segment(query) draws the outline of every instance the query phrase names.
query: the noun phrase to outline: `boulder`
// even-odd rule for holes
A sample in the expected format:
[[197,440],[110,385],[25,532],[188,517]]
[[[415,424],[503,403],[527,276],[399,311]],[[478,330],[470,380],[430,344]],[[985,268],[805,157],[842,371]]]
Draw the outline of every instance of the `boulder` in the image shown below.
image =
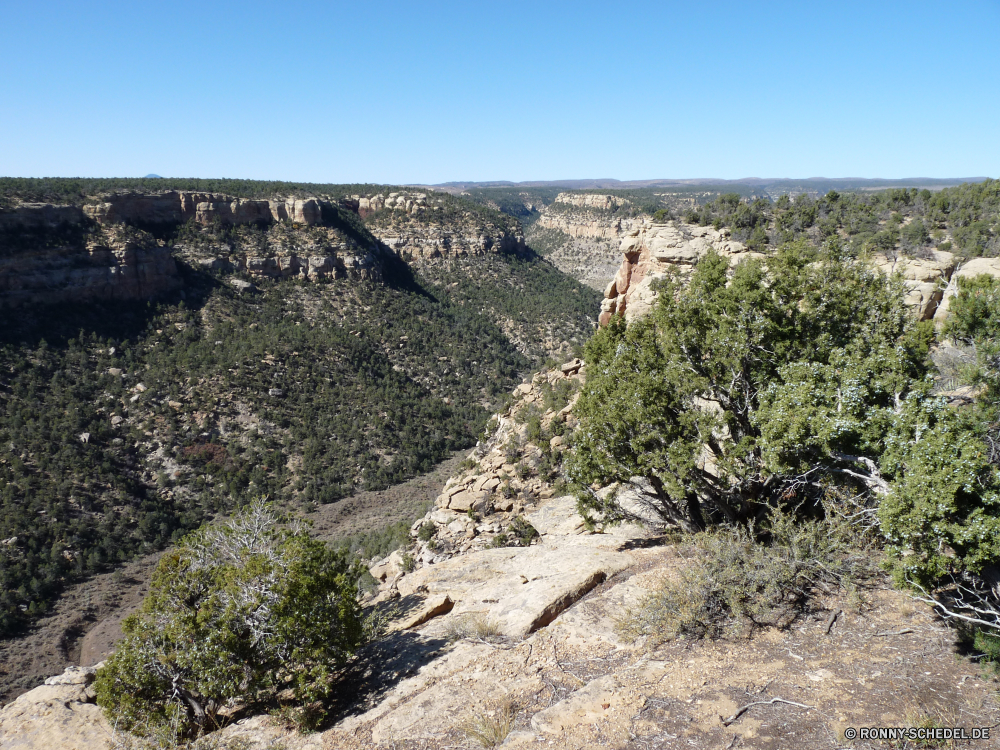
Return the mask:
[[448,498],[448,509],[460,512],[466,512],[470,510],[479,510],[485,505],[488,494],[482,491],[462,490]]

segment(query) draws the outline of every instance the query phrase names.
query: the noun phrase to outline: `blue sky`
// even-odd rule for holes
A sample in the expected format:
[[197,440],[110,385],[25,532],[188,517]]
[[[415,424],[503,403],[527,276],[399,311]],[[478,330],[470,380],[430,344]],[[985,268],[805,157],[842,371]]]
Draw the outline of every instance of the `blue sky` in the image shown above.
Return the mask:
[[613,2],[263,2],[60,2],[0,0],[0,176],[194,176],[333,182],[435,183],[451,180],[513,180],[589,178],[1000,176],[1000,2],[731,3]]

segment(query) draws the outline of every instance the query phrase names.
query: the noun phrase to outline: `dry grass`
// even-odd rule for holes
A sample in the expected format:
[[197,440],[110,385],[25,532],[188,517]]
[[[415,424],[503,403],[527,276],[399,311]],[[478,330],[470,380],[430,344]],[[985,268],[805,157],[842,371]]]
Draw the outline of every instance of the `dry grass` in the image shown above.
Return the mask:
[[446,637],[451,641],[467,639],[483,641],[488,641],[502,637],[502,625],[495,619],[490,617],[484,613],[470,613],[452,618],[446,629]]
[[475,712],[458,727],[467,739],[477,743],[484,748],[495,748],[502,744],[514,727],[518,711],[517,707],[512,701],[504,701],[490,709]]
[[620,634],[633,640],[646,635],[651,646],[679,636],[694,638],[713,638],[750,634],[755,628],[767,626],[785,629],[808,609],[811,597],[818,592],[829,594],[838,589],[847,594],[848,609],[859,611],[865,604],[857,582],[874,574],[877,565],[870,555],[852,548],[849,529],[840,529],[828,522],[796,520],[792,514],[774,510],[771,515],[766,543],[759,540],[753,529],[725,528],[699,534],[684,552],[692,559],[675,579],[668,579],[617,622]]

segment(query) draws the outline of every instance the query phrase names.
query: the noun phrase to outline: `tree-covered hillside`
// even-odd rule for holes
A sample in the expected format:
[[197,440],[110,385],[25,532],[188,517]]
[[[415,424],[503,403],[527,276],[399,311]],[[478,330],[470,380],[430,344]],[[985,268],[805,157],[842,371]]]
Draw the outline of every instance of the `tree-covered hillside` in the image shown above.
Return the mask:
[[[338,500],[360,488],[382,488],[427,470],[455,449],[474,445],[488,417],[523,374],[552,356],[570,356],[573,341],[581,345],[591,331],[596,296],[537,257],[490,256],[429,264],[417,272],[388,253],[381,261],[385,283],[254,279],[256,291],[237,293],[226,273],[201,271],[182,262],[183,295],[150,303],[95,303],[7,310],[0,338],[0,631],[7,634],[41,613],[66,582],[166,545],[215,514],[260,494],[304,508]],[[201,238],[214,249],[247,233],[211,226]],[[164,234],[167,244],[193,241],[183,225]],[[297,230],[275,224],[277,242],[298,242]]]

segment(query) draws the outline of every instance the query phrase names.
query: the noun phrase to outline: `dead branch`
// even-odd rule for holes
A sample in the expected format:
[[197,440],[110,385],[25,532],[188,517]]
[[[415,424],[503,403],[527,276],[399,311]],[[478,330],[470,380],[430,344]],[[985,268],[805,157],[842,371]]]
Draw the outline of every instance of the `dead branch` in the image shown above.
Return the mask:
[[723,726],[729,726],[733,723],[751,708],[760,705],[771,705],[777,703],[787,704],[809,710],[815,710],[815,707],[795,702],[781,698],[774,698],[768,701],[761,701],[753,702],[742,707],[737,712],[727,719],[723,719]]
[[829,635],[835,622],[840,614],[842,614],[842,610],[837,608],[828,618],[825,624],[825,634]]

